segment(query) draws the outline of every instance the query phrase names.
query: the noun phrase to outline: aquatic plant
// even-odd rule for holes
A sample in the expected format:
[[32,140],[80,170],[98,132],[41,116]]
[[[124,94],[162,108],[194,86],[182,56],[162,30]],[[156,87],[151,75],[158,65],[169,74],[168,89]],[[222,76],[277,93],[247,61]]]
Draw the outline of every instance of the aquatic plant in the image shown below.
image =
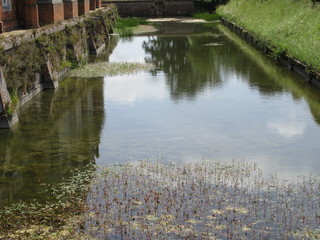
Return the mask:
[[92,170],[78,172],[68,180],[51,188],[51,194],[55,197],[55,201],[47,204],[34,203],[28,204],[23,203],[14,205],[0,212],[0,239],[319,239],[320,211],[319,201],[320,197],[320,179],[316,177],[300,177],[294,181],[279,180],[276,176],[265,177],[255,163],[239,162],[209,162],[205,161],[182,164],[170,163],[166,164],[155,161],[141,161],[132,163],[120,164],[114,164],[98,169],[92,181]]
[[92,173],[94,169],[92,165],[88,165],[83,170],[76,170],[72,173],[73,176],[56,185],[48,185],[48,195],[52,196],[51,202],[41,203],[36,201],[29,203],[22,202],[8,207],[0,211],[0,239],[10,240],[11,239],[89,239],[88,237],[84,238],[81,232],[76,229],[80,229],[83,220],[82,215],[85,210],[85,197],[88,190],[89,184],[92,178]]
[[148,63],[137,63],[123,62],[117,63],[103,62],[100,62],[96,63],[88,64],[80,68],[72,70],[69,75],[71,77],[79,77],[92,78],[99,77],[112,76],[126,74],[135,73],[142,70],[148,70],[153,68],[153,65]]
[[98,173],[93,183],[87,199],[88,212],[86,214],[84,232],[97,239],[242,239],[246,238],[251,239],[319,238],[320,208],[319,204],[320,194],[319,190],[320,184],[319,178],[311,177],[306,177],[294,182],[281,181],[275,177],[265,178],[255,164],[242,162],[223,163],[219,162],[201,162],[178,165],[147,161],[142,161],[137,163],[107,166]]

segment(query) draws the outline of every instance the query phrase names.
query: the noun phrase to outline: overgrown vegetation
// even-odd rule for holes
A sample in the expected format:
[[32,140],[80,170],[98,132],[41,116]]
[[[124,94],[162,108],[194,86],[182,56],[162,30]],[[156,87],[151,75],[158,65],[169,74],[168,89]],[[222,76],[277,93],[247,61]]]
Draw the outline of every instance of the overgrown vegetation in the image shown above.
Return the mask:
[[210,162],[204,161],[184,164],[162,163],[155,161],[142,161],[131,163],[110,165],[103,168],[99,168],[92,180],[92,166],[85,171],[79,171],[71,178],[55,187],[50,188],[55,201],[45,204],[34,203],[30,204],[17,204],[1,212],[0,221],[0,239],[319,239],[320,209],[319,203],[320,193],[320,179],[316,177],[301,177],[294,182],[282,181],[273,176],[265,177],[255,163],[239,162]]
[[259,39],[276,50],[275,58],[279,57],[279,54],[286,54],[306,63],[314,70],[320,71],[320,55],[318,54],[320,47],[320,38],[319,21],[320,4],[314,4],[309,0],[302,0],[298,1],[292,0],[284,0],[280,1],[276,0],[261,1],[251,0],[230,0],[228,4],[224,6],[220,6],[217,10],[218,14],[240,25],[253,34]]
[[124,37],[128,37],[133,36],[133,32],[134,28],[140,25],[147,25],[148,23],[146,19],[136,18],[132,17],[134,18],[122,18],[118,19],[115,25],[115,32],[119,34],[120,36]]
[[137,63],[123,62],[117,63],[103,62],[100,62],[96,63],[88,64],[80,68],[72,70],[69,75],[71,77],[79,77],[90,78],[99,77],[112,76],[126,74],[134,73],[143,70],[148,70],[153,68],[153,64],[143,63]]
[[320,233],[318,228],[320,221],[319,191],[320,179],[315,177],[305,177],[296,182],[281,181],[275,177],[265,178],[259,168],[254,163],[238,162],[225,163],[219,162],[199,162],[178,165],[147,161],[137,163],[107,166],[95,179],[88,197],[88,209],[85,222],[85,232],[96,239],[256,239],[285,239],[306,238],[319,239]]
[[88,165],[85,169],[73,172],[73,176],[70,178],[55,186],[49,186],[48,194],[52,195],[52,201],[45,203],[34,202],[32,203],[23,203],[15,204],[0,211],[0,239],[10,240],[11,239],[85,239],[79,229],[83,228],[83,215],[86,209],[85,201],[87,192],[92,178],[92,173],[94,169],[92,165]]
[[[3,52],[3,45],[4,39],[0,38],[0,67],[2,68],[9,92],[12,99],[12,104],[5,103],[6,113],[10,116],[15,110],[18,105],[20,98],[32,90],[37,84],[43,67],[49,62],[48,71],[52,73],[52,77],[58,76],[60,71],[70,68],[75,68],[80,66],[85,62],[84,60],[87,55],[89,50],[87,39],[92,38],[95,46],[98,47],[105,43],[106,36],[112,31],[112,27],[117,17],[116,11],[105,11],[99,10],[91,14],[92,18],[82,21],[75,25],[67,25],[64,30],[42,35],[35,40],[29,42],[23,43],[17,47]],[[53,26],[47,26],[42,29],[48,28],[48,33]],[[7,40],[15,43],[15,39]]]
[[205,13],[197,13],[193,14],[193,18],[206,20],[207,21],[214,21],[219,20],[220,16],[218,14],[214,13],[209,13],[203,12]]

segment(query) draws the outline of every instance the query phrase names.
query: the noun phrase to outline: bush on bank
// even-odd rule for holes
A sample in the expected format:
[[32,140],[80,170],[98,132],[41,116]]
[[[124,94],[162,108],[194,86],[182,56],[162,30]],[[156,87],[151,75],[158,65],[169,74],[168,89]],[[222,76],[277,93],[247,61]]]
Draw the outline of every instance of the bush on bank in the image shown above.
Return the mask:
[[230,0],[228,4],[221,6],[217,9],[218,14],[227,19],[240,25],[270,46],[274,47],[277,53],[285,53],[309,65],[312,70],[320,71],[320,57],[319,53],[320,45],[320,4],[309,0],[263,0],[259,1],[255,0]]

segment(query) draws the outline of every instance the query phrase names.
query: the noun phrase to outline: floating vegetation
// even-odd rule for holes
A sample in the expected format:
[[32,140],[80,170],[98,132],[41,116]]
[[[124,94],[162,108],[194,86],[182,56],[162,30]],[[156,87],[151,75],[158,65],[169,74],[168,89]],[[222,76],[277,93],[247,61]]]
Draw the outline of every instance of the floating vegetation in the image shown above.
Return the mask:
[[56,201],[49,204],[32,203],[28,204],[16,204],[0,213],[0,239],[144,239],[320,239],[320,179],[315,177],[302,177],[292,182],[282,181],[274,177],[265,178],[256,164],[243,162],[222,163],[218,162],[200,162],[177,165],[148,161],[143,161],[132,163],[111,165],[98,170],[92,182],[92,168],[86,171],[76,173],[73,177],[51,189]]
[[118,63],[102,62],[97,62],[99,63],[88,64],[80,68],[72,70],[69,75],[71,77],[75,77],[92,78],[99,77],[112,76],[128,74],[136,73],[136,72],[144,70],[149,70],[153,68],[153,65],[149,63],[142,63],[122,62]]
[[207,44],[202,45],[204,46],[222,46],[225,44],[219,43],[209,43]]
[[275,177],[265,178],[255,164],[242,162],[223,163],[217,162],[202,162],[177,165],[146,161],[142,161],[138,163],[106,166],[97,174],[87,198],[88,211],[85,217],[84,232],[95,239],[247,239],[320,239],[320,211],[320,183],[319,178],[311,177],[302,178],[295,182],[280,181]]
[[54,186],[53,185],[49,186],[48,195],[52,195],[52,201],[45,203],[34,202],[30,203],[20,202],[22,203],[15,204],[0,211],[0,239],[6,240],[17,239],[50,239],[54,240],[59,239],[90,239],[77,229],[81,228],[83,220],[83,213],[85,210],[85,201],[86,197],[92,177],[92,173],[94,169],[91,164],[84,168],[84,169],[73,172],[73,176]]

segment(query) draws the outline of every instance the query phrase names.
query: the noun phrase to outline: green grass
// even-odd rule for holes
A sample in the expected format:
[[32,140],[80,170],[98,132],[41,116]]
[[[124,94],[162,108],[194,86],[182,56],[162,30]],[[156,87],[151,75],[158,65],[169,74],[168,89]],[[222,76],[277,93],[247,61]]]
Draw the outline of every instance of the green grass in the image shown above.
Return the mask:
[[124,37],[132,36],[133,34],[133,29],[138,26],[140,25],[144,25],[148,24],[147,20],[139,18],[134,18],[122,18],[117,20],[115,27],[115,32]]
[[228,4],[217,9],[217,13],[221,16],[226,18],[240,25],[270,46],[285,52],[289,55],[307,64],[313,69],[320,71],[320,56],[319,52],[320,48],[320,4],[313,5],[311,0],[302,0],[298,1],[292,0],[270,0],[266,1],[248,0],[230,0]]
[[205,13],[197,13],[193,14],[193,18],[206,20],[207,21],[214,21],[219,20],[220,16],[217,14],[213,13],[209,13],[203,12]]

